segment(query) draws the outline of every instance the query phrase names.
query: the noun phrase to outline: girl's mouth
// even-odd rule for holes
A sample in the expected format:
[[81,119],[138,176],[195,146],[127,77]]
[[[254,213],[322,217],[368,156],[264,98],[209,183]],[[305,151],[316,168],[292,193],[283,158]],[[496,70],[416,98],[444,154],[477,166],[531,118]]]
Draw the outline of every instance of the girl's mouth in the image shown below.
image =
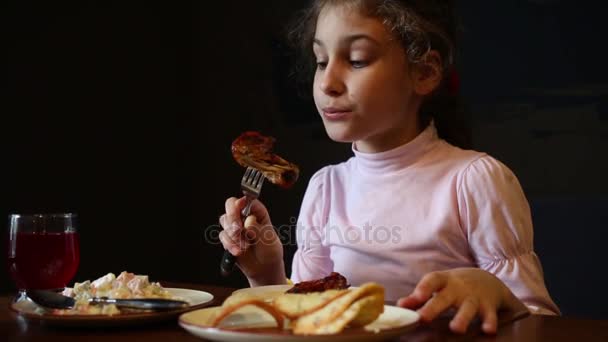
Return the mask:
[[323,117],[329,120],[334,121],[342,120],[346,118],[352,114],[352,110],[345,108],[341,108],[327,107],[322,109],[322,111]]

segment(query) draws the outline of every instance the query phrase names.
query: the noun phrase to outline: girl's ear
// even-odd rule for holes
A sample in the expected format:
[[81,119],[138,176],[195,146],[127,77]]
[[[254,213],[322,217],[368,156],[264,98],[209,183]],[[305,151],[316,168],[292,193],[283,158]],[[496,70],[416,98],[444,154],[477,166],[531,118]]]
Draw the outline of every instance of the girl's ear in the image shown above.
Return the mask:
[[430,50],[421,61],[413,65],[413,89],[415,93],[421,96],[425,96],[431,94],[441,83],[443,71],[442,68],[442,62],[440,54],[434,50]]

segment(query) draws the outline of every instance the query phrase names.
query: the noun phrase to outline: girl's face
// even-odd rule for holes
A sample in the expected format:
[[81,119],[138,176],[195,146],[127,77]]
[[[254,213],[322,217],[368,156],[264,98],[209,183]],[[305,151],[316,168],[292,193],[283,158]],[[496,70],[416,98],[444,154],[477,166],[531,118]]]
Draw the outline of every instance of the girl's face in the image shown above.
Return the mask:
[[317,63],[317,69],[314,77],[313,92],[315,102],[329,136],[333,140],[341,142],[354,142],[358,151],[365,152],[381,152],[398,146],[411,140],[420,132],[417,113],[421,98],[414,90],[413,79],[404,49],[401,45],[378,19],[364,16],[356,9],[343,6],[327,6],[321,12],[318,18],[313,48]]

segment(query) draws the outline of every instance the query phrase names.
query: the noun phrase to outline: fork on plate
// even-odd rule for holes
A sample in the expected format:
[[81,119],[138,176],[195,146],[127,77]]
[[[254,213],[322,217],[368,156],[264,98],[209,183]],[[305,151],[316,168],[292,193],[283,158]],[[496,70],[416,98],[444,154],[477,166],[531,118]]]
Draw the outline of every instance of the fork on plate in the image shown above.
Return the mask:
[[[252,167],[248,167],[243,176],[241,182],[241,189],[246,199],[246,204],[241,213],[241,217],[243,221],[250,213],[252,202],[259,197],[265,178],[262,172]],[[221,274],[224,276],[228,276],[232,273],[237,258],[231,254],[228,250],[225,250],[222,259],[220,267]]]

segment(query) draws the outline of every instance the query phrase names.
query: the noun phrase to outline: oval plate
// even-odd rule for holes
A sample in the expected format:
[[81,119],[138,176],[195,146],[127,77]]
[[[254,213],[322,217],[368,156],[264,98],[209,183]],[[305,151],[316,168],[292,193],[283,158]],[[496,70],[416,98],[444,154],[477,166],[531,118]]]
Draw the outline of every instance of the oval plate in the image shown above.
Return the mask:
[[317,342],[326,341],[336,342],[347,341],[380,341],[397,337],[414,328],[419,320],[419,315],[415,311],[393,306],[385,305],[383,314],[375,321],[363,328],[348,328],[336,335],[293,335],[290,330],[278,329],[274,320],[268,313],[253,306],[246,306],[238,310],[223,320],[219,327],[213,327],[209,325],[210,319],[220,307],[213,307],[192,311],[181,315],[179,319],[179,325],[195,336],[214,341],[234,342],[247,341],[293,341],[306,342],[313,341]]
[[185,312],[202,308],[210,304],[213,299],[213,295],[207,292],[195,290],[179,288],[165,288],[174,296],[181,297],[191,304],[189,307],[181,309],[168,311],[127,312],[111,316],[105,315],[62,315],[52,314],[28,299],[20,300],[12,303],[10,307],[11,309],[27,320],[41,322],[45,324],[56,326],[76,326],[80,327],[87,326],[120,326],[163,321],[174,319]]

